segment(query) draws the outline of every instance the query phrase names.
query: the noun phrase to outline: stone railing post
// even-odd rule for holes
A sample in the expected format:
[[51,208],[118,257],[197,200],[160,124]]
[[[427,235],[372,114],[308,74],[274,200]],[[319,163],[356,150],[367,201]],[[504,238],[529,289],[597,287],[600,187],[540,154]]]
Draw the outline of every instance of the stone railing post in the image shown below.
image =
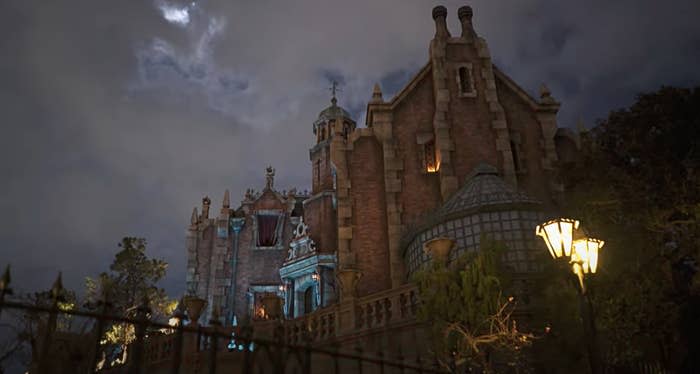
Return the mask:
[[350,268],[341,269],[337,274],[337,278],[339,282],[341,290],[340,301],[336,322],[338,335],[342,335],[346,333],[354,331],[355,325],[355,310],[357,299],[357,288],[358,282],[361,277],[361,273],[358,269]]

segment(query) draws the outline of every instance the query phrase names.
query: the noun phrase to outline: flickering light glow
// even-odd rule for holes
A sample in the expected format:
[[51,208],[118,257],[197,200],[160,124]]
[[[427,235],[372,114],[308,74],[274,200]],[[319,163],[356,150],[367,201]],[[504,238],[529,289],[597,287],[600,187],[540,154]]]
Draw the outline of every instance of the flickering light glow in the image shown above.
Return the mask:
[[553,258],[569,257],[571,256],[574,231],[579,227],[579,220],[564,218],[559,218],[554,220],[549,221],[537,226],[536,231],[536,235],[541,236],[545,242]]
[[426,169],[428,173],[434,173],[439,171],[440,164],[438,163],[434,163],[436,164],[429,164]]
[[573,244],[572,262],[576,261],[581,263],[581,269],[583,273],[596,273],[600,247],[601,249],[604,245],[604,241],[592,238],[585,238],[574,241]]

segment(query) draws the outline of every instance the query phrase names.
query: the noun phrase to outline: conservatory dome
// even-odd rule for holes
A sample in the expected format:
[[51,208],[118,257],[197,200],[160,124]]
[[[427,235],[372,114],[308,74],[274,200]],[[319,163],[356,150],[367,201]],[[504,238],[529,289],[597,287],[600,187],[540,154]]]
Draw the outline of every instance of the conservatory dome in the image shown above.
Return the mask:
[[538,246],[534,233],[536,225],[542,221],[544,216],[542,203],[510,185],[500,177],[496,168],[490,165],[482,163],[468,176],[465,184],[446,202],[425,220],[423,224],[403,238],[403,253],[407,271],[409,276],[432,260],[423,250],[423,244],[437,237],[446,237],[452,239],[455,243],[450,253],[449,261],[453,260],[465,252],[478,252],[482,235],[488,235],[509,247],[503,258],[505,265],[515,272],[522,273],[537,271],[537,264],[533,261],[535,252],[542,249]]

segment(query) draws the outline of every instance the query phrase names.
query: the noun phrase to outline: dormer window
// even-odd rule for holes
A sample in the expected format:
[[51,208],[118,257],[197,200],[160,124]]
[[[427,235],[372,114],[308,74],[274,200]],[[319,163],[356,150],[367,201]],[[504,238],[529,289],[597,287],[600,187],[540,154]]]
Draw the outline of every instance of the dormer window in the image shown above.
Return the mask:
[[461,64],[457,66],[456,77],[458,88],[459,97],[476,97],[476,92],[474,86],[474,82],[472,72],[472,67],[470,63],[465,64]]

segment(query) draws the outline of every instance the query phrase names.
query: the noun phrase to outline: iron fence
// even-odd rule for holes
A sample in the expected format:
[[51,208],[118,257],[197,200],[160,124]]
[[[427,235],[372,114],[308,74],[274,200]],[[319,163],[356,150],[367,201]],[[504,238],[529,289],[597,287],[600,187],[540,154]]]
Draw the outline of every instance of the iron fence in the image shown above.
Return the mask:
[[[50,292],[50,300],[46,305],[32,304],[11,297],[8,274],[0,282],[0,312],[11,310],[41,316],[36,338],[37,344],[33,345],[29,373],[104,373],[109,374],[130,373],[211,373],[442,373],[446,372],[434,358],[429,359],[414,352],[404,356],[398,349],[392,355],[381,351],[367,353],[361,345],[350,349],[340,349],[341,342],[331,340],[320,346],[302,332],[302,339],[295,338],[295,344],[286,339],[282,321],[270,321],[259,326],[247,325],[238,327],[222,325],[213,319],[207,327],[194,322],[188,325],[181,323],[187,318],[181,311],[173,316],[181,322],[175,326],[150,319],[147,299],[136,310],[136,318],[108,313],[106,299],[96,311],[83,308],[66,310],[59,307],[62,286],[59,278]],[[134,327],[134,340],[126,346],[126,359],[111,365],[105,357],[106,351],[103,336],[108,327],[116,324],[125,324]],[[56,323],[62,317],[84,318],[91,323],[89,331],[81,333],[61,330]]]

